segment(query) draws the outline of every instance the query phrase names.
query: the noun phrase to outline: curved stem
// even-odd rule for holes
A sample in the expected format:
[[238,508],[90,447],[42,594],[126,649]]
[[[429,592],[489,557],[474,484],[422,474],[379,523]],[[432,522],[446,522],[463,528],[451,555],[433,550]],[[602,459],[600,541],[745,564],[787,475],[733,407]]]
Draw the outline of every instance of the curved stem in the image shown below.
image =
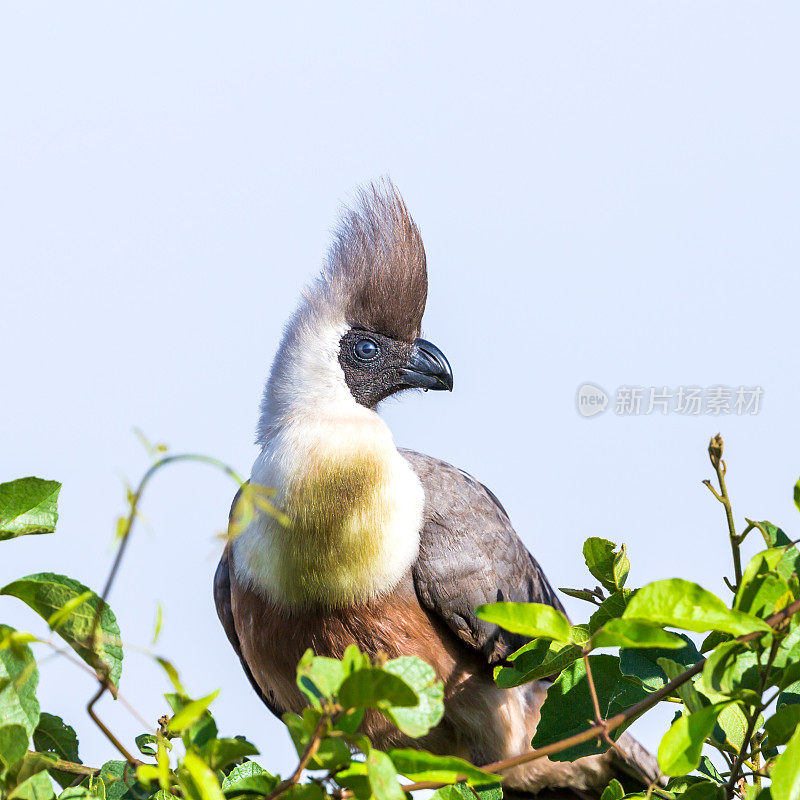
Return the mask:
[[306,746],[296,768],[290,777],[281,782],[270,794],[266,796],[265,800],[274,800],[288,790],[298,782],[303,772],[318,750],[321,743],[322,735],[322,731],[328,719],[328,715],[323,713],[318,722],[313,733]]
[[740,546],[743,536],[739,537],[736,531],[730,498],[727,491],[725,477],[727,471],[725,462],[722,458],[724,444],[721,436],[718,434],[711,439],[708,450],[709,457],[716,474],[720,489],[719,494],[714,490],[709,481],[703,481],[722,504],[725,510],[734,567],[734,579],[733,592],[737,591],[741,583],[742,577]]
[[[128,544],[140,501],[145,488],[153,476],[164,466],[181,461],[191,461],[208,464],[217,468],[229,475],[241,486],[243,481],[233,468],[218,459],[200,454],[179,454],[162,458],[151,465],[144,475],[131,499],[129,512],[121,531],[121,541],[107,578],[93,622],[89,640],[93,644],[96,640],[101,616],[107,605],[107,599],[117,575]],[[95,666],[100,688],[87,704],[87,713],[103,733],[132,766],[140,764],[121,743],[100,718],[94,708],[107,689],[116,697],[116,689],[109,681],[107,665],[99,661]]]

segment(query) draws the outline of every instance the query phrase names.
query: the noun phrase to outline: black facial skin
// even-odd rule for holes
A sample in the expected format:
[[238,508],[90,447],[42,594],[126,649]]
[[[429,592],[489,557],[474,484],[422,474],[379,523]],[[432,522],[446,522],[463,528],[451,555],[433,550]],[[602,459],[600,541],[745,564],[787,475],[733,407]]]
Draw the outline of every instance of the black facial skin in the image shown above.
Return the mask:
[[378,333],[354,328],[345,333],[340,341],[339,362],[344,372],[346,382],[353,396],[359,404],[372,409],[381,401],[398,391],[410,388],[418,388],[438,390],[453,390],[453,378],[450,366],[443,353],[431,343],[419,338],[413,344],[393,339]]

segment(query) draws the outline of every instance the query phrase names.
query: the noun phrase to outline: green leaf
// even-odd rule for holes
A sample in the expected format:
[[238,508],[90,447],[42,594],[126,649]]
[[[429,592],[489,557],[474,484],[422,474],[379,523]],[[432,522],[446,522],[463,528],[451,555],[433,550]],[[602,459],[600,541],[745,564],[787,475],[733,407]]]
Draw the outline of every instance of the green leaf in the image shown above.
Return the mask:
[[324,793],[322,787],[315,783],[307,783],[305,784],[297,784],[291,787],[283,796],[288,800],[324,800]]
[[700,647],[700,652],[705,653],[709,652],[719,645],[725,642],[731,641],[734,637],[730,634],[717,631],[711,631],[703,640]]
[[735,695],[740,696],[748,692],[753,695],[752,699],[758,702],[760,677],[760,667],[757,653],[734,641],[720,645],[709,654],[703,669],[703,684],[721,694],[729,696]]
[[[773,661],[773,669],[770,671],[768,685],[776,685],[785,686],[800,678],[800,626],[794,620],[790,626],[788,633],[777,642],[777,647]],[[793,677],[792,673],[796,673]]]
[[563,587],[559,587],[559,591],[569,596],[596,604],[596,594],[592,591],[585,589],[574,589]]
[[0,642],[9,642],[0,648],[0,717],[4,724],[19,724],[25,729],[28,737],[32,736],[40,717],[40,707],[36,697],[39,675],[37,666],[31,650],[27,644],[11,643],[10,638],[15,629],[0,624]]
[[135,743],[142,754],[148,756],[155,756],[157,752],[157,747],[158,737],[152,734],[140,734],[135,737]]
[[624,619],[638,619],[648,622],[699,632],[717,630],[738,635],[761,631],[772,632],[771,628],[763,621],[742,612],[728,609],[720,599],[698,585],[682,579],[675,578],[653,582],[638,590],[631,599],[623,615]]
[[771,773],[771,793],[773,800],[800,800],[800,730],[797,730],[789,741],[784,752],[777,759]]
[[701,756],[700,763],[697,769],[700,773],[709,777],[714,783],[721,785],[725,785],[727,782],[720,774],[714,765],[706,755]]
[[97,775],[90,776],[80,785],[89,791],[92,797],[96,797],[99,800],[107,800],[105,785],[99,774]]
[[201,757],[189,750],[184,754],[183,769],[179,771],[179,782],[186,798],[193,800],[223,800],[224,796],[216,775],[204,762]]
[[452,756],[441,756],[432,754],[425,751],[407,748],[389,750],[388,754],[392,761],[397,772],[414,781],[434,781],[446,783],[454,783],[464,779],[471,784],[483,784],[497,782],[499,778],[474,766],[465,760]]
[[380,708],[387,706],[404,706],[409,707],[417,705],[418,701],[417,695],[405,681],[380,667],[372,667],[355,671],[345,679],[339,689],[338,696],[339,703],[345,708],[369,707]]
[[20,784],[36,773],[49,770],[54,767],[57,757],[49,753],[37,753],[33,751],[27,751],[22,760],[13,767],[13,784]]
[[[33,740],[36,751],[40,753],[51,753],[59,758],[76,763],[82,763],[79,757],[79,744],[76,731],[59,717],[43,711],[40,716],[39,723],[33,735]],[[54,769],[50,769],[51,776],[63,787],[68,787],[75,779],[75,775]]]
[[134,798],[138,795],[131,789],[136,786],[136,772],[126,761],[110,760],[103,764],[99,775],[100,781],[104,787],[106,800],[118,800]]
[[[16,597],[24,602],[46,620],[50,620],[56,612],[78,596],[84,595],[88,598],[77,606],[67,618],[60,621],[56,631],[75,651],[83,660],[95,669],[99,669],[101,664],[107,668],[109,679],[114,687],[118,686],[122,665],[123,654],[119,627],[112,611],[95,593],[87,594],[90,590],[86,586],[67,576],[51,573],[39,573],[14,581],[0,590],[0,594]],[[96,641],[92,643],[91,636],[95,618],[99,611],[100,617]]]
[[58,716],[42,712],[36,729],[33,735],[34,744],[37,751],[53,753],[62,759],[76,763],[82,763],[79,758],[79,743],[75,730]]
[[800,724],[800,705],[784,705],[776,710],[775,714],[766,721],[765,728],[769,738],[769,746],[773,747],[786,744],[793,735]]
[[592,647],[627,647],[673,649],[682,649],[685,645],[684,641],[678,636],[653,625],[639,620],[617,619],[611,619],[598,631],[592,637]]
[[337,770],[343,768],[350,764],[352,753],[345,740],[338,738],[324,738],[320,743],[319,747],[314,757],[310,763],[310,768],[315,768],[327,770]]
[[501,784],[499,782],[481,786],[470,786],[464,783],[460,783],[446,786],[439,789],[432,795],[431,800],[477,800],[503,800],[503,792]]
[[[210,711],[206,709],[195,722],[184,730],[181,736],[182,741],[186,747],[200,748],[207,742],[217,737],[218,731],[215,721]],[[186,707],[192,700],[183,693],[165,693],[164,696],[176,714]]]
[[157,601],[156,607],[156,611],[154,624],[154,628],[151,640],[151,646],[153,646],[157,643],[160,636],[163,624],[163,607],[161,603]]
[[709,780],[700,780],[691,784],[680,796],[681,800],[724,800],[725,796],[725,792],[724,787]]
[[795,484],[793,492],[793,498],[796,506],[800,511],[800,478],[796,484]]
[[[748,721],[739,703],[729,703],[721,712],[710,738],[717,744],[721,746],[726,744],[740,750],[744,745],[748,725]],[[711,704],[727,702],[729,698],[706,685],[702,672],[693,682],[684,684],[678,691],[685,704],[690,711],[694,712],[705,705],[700,698],[706,698]],[[691,694],[691,698],[686,695]]]
[[628,601],[632,593],[630,589],[621,589],[609,595],[600,605],[590,618],[588,627],[591,634],[593,634],[602,627],[610,620],[621,617],[626,609]]
[[614,592],[622,588],[629,572],[630,566],[625,550],[625,545],[622,545],[619,552],[615,552],[616,545],[610,541],[597,537],[591,537],[584,542],[583,552],[587,566],[591,574],[610,592]]
[[44,480],[34,477],[28,477],[0,484],[0,541],[24,535],[35,534],[45,534],[54,532],[58,518],[57,501],[61,486],[60,482]]
[[[70,787],[61,792],[58,796],[58,800],[97,800],[97,795],[91,793],[87,787],[80,785],[82,786]],[[155,795],[154,795],[152,800],[163,800]]]
[[625,794],[625,791],[621,783],[616,779],[612,779],[608,785],[603,791],[600,800],[622,800]]
[[478,795],[479,800],[503,800],[503,792],[501,783],[498,782],[490,785],[472,787],[471,796],[466,796],[466,791],[464,800],[472,800],[474,793]]
[[345,666],[340,660],[327,657],[315,656],[312,651],[308,649],[297,666],[297,683],[298,687],[313,705],[319,706],[322,699],[330,699],[335,695],[347,674]]
[[94,595],[93,590],[88,590],[72,598],[55,611],[46,621],[51,630],[56,631],[75,611],[80,606],[85,602],[91,599]]
[[[711,737],[714,741],[719,743],[726,742],[739,750],[744,746],[748,724],[748,721],[739,705],[734,703],[723,709],[718,719],[718,725],[712,733]],[[718,735],[721,728],[723,736]]]
[[251,742],[242,737],[240,738],[214,738],[204,744],[201,751],[204,761],[214,770],[222,770],[248,756],[258,755],[259,751]]
[[183,696],[189,695],[180,680],[179,673],[172,663],[162,657],[156,656],[155,661],[161,666],[171,683],[177,694]]
[[774,571],[786,555],[784,548],[775,548],[755,555],[747,565],[733,604],[734,608],[752,615],[765,617],[783,608],[794,600],[793,594],[786,580]]
[[255,762],[247,761],[232,770],[224,779],[222,785],[226,798],[231,798],[246,795],[255,795],[266,796],[277,786],[279,779],[268,772]]
[[[318,749],[308,768],[314,769],[337,770],[346,766],[350,763],[351,752],[345,739],[339,738],[330,738],[326,736],[321,739]],[[314,708],[305,708],[302,716],[289,713],[283,715],[283,720],[289,732],[298,755],[302,755],[313,735],[322,716],[321,712]]]
[[497,684],[502,688],[511,688],[531,681],[558,674],[561,670],[581,657],[583,652],[580,647],[574,644],[569,644],[562,646],[545,639],[538,639],[525,645],[512,655],[510,667],[501,666],[495,668],[494,677]]
[[700,660],[701,656],[691,639],[683,633],[678,635],[683,641],[682,649],[671,650],[654,648],[641,649],[629,648],[620,651],[620,669],[623,674],[638,678],[648,690],[655,691],[663,687],[668,681],[666,674],[658,663],[659,658],[667,658],[680,665],[682,671],[692,666]]
[[29,740],[29,736],[26,730],[22,725],[14,723],[0,726],[0,773],[12,766],[22,759],[27,752]]
[[756,523],[757,528],[761,534],[769,548],[781,546],[791,546],[791,540],[781,528],[768,521],[764,520]]
[[721,712],[729,704],[725,702],[705,707],[691,714],[685,714],[676,719],[662,739],[658,749],[658,760],[660,768],[664,774],[674,776],[685,775],[698,767],[704,742],[711,734]]
[[374,794],[377,800],[406,800],[405,794],[399,784],[397,773],[390,757],[385,753],[371,748],[366,760],[368,777]]
[[[687,681],[676,687],[676,692],[690,713],[700,710],[704,705],[693,681]],[[657,662],[670,682],[676,679],[681,673],[685,671],[682,665],[666,657],[660,657]]]
[[589,644],[590,636],[588,625],[583,624],[572,625],[570,629],[570,643],[577,645],[580,647],[585,647]]
[[[582,659],[565,668],[553,685],[548,688],[547,696],[541,710],[541,717],[531,745],[536,749],[587,730],[587,721],[595,718],[584,664]],[[648,695],[639,682],[622,674],[619,668],[619,659],[610,655],[592,655],[588,657],[603,717],[609,717],[627,708]],[[570,761],[582,756],[603,752],[608,749],[608,745],[599,745],[593,740],[550,756],[551,760]],[[613,732],[612,737],[617,738],[627,726],[622,726]]]
[[47,772],[42,771],[34,774],[14,788],[12,792],[8,795],[8,800],[52,800],[55,796],[52,784]]
[[169,721],[168,725],[168,729],[170,733],[180,734],[198,721],[203,715],[213,701],[219,694],[219,690],[217,690],[204,697],[195,700],[191,700],[181,707]]
[[787,705],[795,705],[800,704],[800,680],[799,680],[785,686],[783,690],[779,695],[776,703],[777,709]]
[[768,521],[754,523],[770,549],[778,548],[783,552],[783,556],[775,568],[779,575],[788,581],[795,573],[800,572],[800,553],[787,534],[781,529]]
[[496,624],[508,631],[534,638],[544,637],[562,643],[568,642],[570,637],[570,624],[564,614],[551,606],[537,603],[496,602],[492,604],[477,606],[476,615],[482,620]]
[[404,734],[417,738],[426,734],[441,721],[444,714],[444,706],[443,702],[444,690],[442,682],[438,680],[434,669],[419,657],[405,656],[388,661],[382,669],[403,680],[416,694],[419,703],[411,707],[394,706],[382,710]]
[[372,800],[373,795],[366,772],[366,763],[358,761],[352,761],[350,765],[345,769],[337,773],[335,780],[338,785],[353,792],[357,800]]
[[313,735],[317,725],[322,718],[322,712],[313,708],[305,708],[301,715],[290,712],[282,714],[282,719],[290,735],[298,755],[302,755]]
[[[357,731],[363,720],[365,713],[365,709],[353,709],[344,712],[337,717],[333,727],[337,730],[341,731],[352,736],[356,735]],[[423,701],[421,696],[420,702]]]
[[441,787],[434,792],[430,800],[467,800],[457,785],[446,785],[448,786]]

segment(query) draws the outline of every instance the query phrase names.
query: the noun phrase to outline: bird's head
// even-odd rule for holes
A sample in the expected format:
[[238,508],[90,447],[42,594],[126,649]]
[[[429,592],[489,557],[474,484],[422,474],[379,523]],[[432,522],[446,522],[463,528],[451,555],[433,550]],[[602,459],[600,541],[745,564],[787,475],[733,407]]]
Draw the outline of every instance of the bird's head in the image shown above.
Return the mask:
[[301,304],[287,325],[265,391],[258,437],[262,440],[273,426],[303,408],[337,404],[344,410],[348,404],[374,409],[378,403],[399,391],[412,388],[453,390],[453,375],[447,359],[435,345],[419,337],[427,296],[426,257],[420,234],[396,188],[387,179],[360,192],[356,206],[345,211],[321,276],[305,290]]

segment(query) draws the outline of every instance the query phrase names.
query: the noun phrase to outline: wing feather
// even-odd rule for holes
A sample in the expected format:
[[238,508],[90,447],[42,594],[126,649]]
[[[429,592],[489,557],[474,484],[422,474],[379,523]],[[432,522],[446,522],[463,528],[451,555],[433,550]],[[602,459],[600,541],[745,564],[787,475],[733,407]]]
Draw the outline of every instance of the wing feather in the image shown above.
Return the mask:
[[527,641],[524,637],[509,633],[495,625],[479,620],[474,613],[475,606],[498,601],[545,603],[563,611],[563,607],[539,565],[516,534],[504,509],[493,493],[470,475],[440,460],[409,450],[401,450],[421,481],[426,497],[419,556],[413,568],[415,586],[421,602],[444,619],[452,630],[464,641],[484,654],[490,664],[502,661]]

